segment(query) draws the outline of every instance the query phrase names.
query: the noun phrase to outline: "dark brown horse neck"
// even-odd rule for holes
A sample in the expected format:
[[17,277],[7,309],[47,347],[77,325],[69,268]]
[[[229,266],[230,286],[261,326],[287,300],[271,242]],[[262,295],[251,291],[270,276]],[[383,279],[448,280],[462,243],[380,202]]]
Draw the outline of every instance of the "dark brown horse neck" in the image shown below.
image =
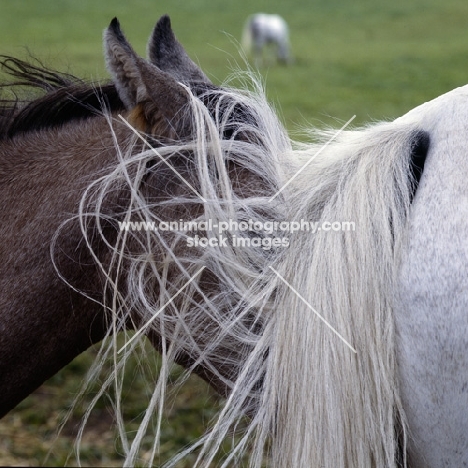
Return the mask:
[[[0,416],[4,415],[44,382],[85,350],[102,339],[109,328],[110,318],[104,313],[103,302],[104,279],[84,240],[77,216],[81,199],[88,186],[99,177],[115,167],[118,162],[115,137],[121,150],[128,147],[134,133],[115,116],[111,134],[108,120],[102,116],[83,118],[50,128],[20,132],[0,142],[0,198],[1,210],[0,239],[0,260],[2,267],[0,282]],[[157,170],[149,170],[145,189],[154,197],[168,198],[179,193],[184,186],[165,165],[160,165]],[[106,197],[107,214],[125,212],[129,202],[129,193],[125,190]],[[100,236],[91,234],[93,252],[98,252],[104,265],[109,264],[111,254]],[[198,365],[194,371],[222,393],[226,394],[226,389],[216,376]],[[113,245],[118,233],[116,223],[103,228],[106,241]],[[175,360],[184,367],[191,367],[194,363],[191,357],[181,352]],[[189,180],[190,161],[183,158],[179,171]],[[156,349],[160,349],[160,338],[157,333],[149,332],[149,338]],[[177,219],[188,214],[170,210],[163,215]],[[63,222],[68,222],[61,230],[52,255],[51,249],[56,234]],[[203,282],[213,285],[216,280],[205,273]],[[134,325],[139,323],[138,317],[132,317]],[[125,110],[122,116],[131,117]],[[143,149],[137,144],[134,150]]]
[[[222,113],[225,105],[232,124],[223,124],[223,137],[249,141],[250,136],[238,132],[239,119],[246,120],[249,116],[238,106],[230,107],[228,101],[217,96],[215,88],[189,58],[171,31],[169,18],[162,18],[150,39],[150,63],[138,57],[125,39],[115,19],[105,34],[106,59],[115,83],[97,89],[71,77],[58,74],[12,59],[2,63],[20,86],[28,85],[47,91],[43,97],[20,104],[0,99],[0,202],[1,206],[0,247],[0,416],[4,414],[88,347],[102,339],[108,331],[109,320],[101,303],[105,297],[105,278],[91,251],[106,268],[113,263],[112,248],[118,236],[117,221],[129,211],[130,188],[124,184],[106,192],[105,204],[100,211],[101,232],[93,231],[93,225],[87,226],[87,245],[77,216],[84,193],[93,181],[115,169],[119,162],[117,146],[125,152],[131,141],[138,141],[133,151],[147,149],[117,116],[120,112],[143,130],[149,130],[156,144],[166,141],[182,142],[192,138],[191,117],[186,111],[190,103],[187,85],[212,115]],[[142,188],[143,198],[164,219],[191,219],[199,214],[200,202],[182,203],[189,190],[167,166],[146,159],[146,177]],[[208,381],[221,393],[226,393],[225,378],[229,379],[236,370],[222,361],[223,352],[230,356],[238,351],[217,349],[212,350],[220,369],[210,371],[198,364],[192,370]],[[228,161],[228,170],[234,189],[249,194],[258,190],[258,177],[246,175],[242,165]],[[188,151],[171,154],[171,164],[188,180],[196,185],[193,159]],[[156,349],[178,340],[176,335],[159,336],[160,331],[156,327],[147,333]],[[173,360],[191,369],[199,360],[183,348],[178,348]],[[209,291],[217,287],[217,279],[206,268],[199,280],[200,289]],[[167,260],[165,249],[155,242],[143,254]],[[216,331],[219,325],[206,320],[195,324],[199,339],[203,343],[203,332],[211,327]],[[146,314],[129,317],[132,301],[123,320],[132,321],[132,326],[140,326]],[[106,118],[102,114],[103,107],[114,113],[113,134]],[[125,302],[125,274],[115,280]],[[159,297],[157,280],[150,282],[149,296]],[[141,244],[136,238],[136,255]],[[170,205],[173,198],[179,201],[177,205]],[[195,306],[201,295],[192,299]],[[134,250],[130,241],[126,247]]]
[[[0,239],[0,260],[2,267],[0,278],[0,309],[2,317],[0,324],[0,415],[4,414],[89,346],[102,339],[106,328],[101,306],[72,289],[60,278],[53,264],[50,249],[53,237],[61,223],[77,213],[81,195],[90,182],[109,165],[115,162],[115,150],[108,124],[104,118],[90,118],[58,128],[24,133],[3,142],[0,146],[0,198],[1,210]],[[98,300],[102,287],[96,268],[85,248],[77,250],[84,240],[77,221],[67,224],[66,236],[62,235],[58,244],[59,269],[73,286]],[[129,132],[121,127],[120,133],[123,138]]]

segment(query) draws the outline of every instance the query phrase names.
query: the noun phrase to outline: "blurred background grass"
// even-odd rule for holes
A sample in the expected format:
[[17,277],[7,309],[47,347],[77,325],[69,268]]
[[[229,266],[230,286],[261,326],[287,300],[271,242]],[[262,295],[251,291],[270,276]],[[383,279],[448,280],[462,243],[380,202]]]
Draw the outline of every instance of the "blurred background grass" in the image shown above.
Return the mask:
[[[290,25],[294,64],[288,67],[272,66],[262,69],[269,98],[278,109],[288,129],[294,133],[304,126],[340,125],[356,113],[355,125],[375,120],[396,118],[415,106],[468,82],[468,3],[464,0],[395,0],[391,2],[380,0],[287,0],[133,0],[0,0],[0,53],[26,58],[29,52],[53,67],[95,80],[106,78],[101,45],[102,31],[115,15],[119,18],[127,35],[137,52],[144,54],[148,35],[160,15],[170,13],[176,34],[189,53],[215,83],[222,83],[236,67],[244,67],[237,48],[244,22],[249,14],[257,12],[280,13]],[[70,404],[95,354],[90,351],[78,358],[0,421],[0,465],[41,465],[51,445],[60,417]],[[199,435],[220,401],[200,379],[191,378],[174,398],[164,426],[160,462],[166,459]],[[83,442],[82,464],[92,466],[111,466],[121,463],[108,404],[104,401],[96,408]],[[146,379],[130,367],[125,408],[127,417],[136,424],[144,408]],[[72,450],[80,415],[78,410],[55,445],[47,465],[62,466]],[[157,358],[149,352],[148,357],[157,368]],[[72,456],[68,463],[77,463]],[[184,466],[192,466],[189,459]]]

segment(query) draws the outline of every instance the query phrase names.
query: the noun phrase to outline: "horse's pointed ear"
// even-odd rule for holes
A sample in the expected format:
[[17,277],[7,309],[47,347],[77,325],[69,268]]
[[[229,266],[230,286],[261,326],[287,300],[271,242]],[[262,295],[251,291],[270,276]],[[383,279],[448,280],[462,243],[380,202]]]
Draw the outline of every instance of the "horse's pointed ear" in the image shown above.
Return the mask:
[[202,82],[212,84],[200,68],[190,59],[185,50],[176,38],[172,30],[169,15],[163,15],[157,23],[150,38],[148,45],[148,56],[150,61],[162,70],[171,74],[176,80],[187,84],[191,82]]
[[142,84],[136,64],[138,56],[126,39],[122,31],[118,19],[114,18],[107,29],[104,32],[104,43],[106,63],[108,69],[111,74],[119,96],[127,108],[131,108],[135,106],[138,101],[138,93],[142,93]]
[[185,119],[179,119],[181,124],[177,125],[176,118],[181,110],[188,102],[188,94],[181,84],[171,75],[161,70],[156,66],[139,57],[134,51],[123,34],[118,21],[114,19],[104,34],[104,40],[107,66],[110,72],[119,95],[128,110],[132,111],[130,115],[132,122],[142,130],[173,138],[185,136],[186,132],[182,125]]

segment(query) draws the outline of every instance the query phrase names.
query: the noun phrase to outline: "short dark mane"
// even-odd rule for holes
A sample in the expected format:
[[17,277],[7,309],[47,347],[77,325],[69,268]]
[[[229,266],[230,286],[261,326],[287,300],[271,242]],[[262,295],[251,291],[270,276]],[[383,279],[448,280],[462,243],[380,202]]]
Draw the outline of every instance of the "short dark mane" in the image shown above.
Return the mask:
[[[115,86],[110,83],[100,84],[92,84],[70,74],[48,69],[35,59],[33,63],[7,56],[0,56],[0,67],[9,77],[8,81],[0,82],[0,139],[9,138],[21,133],[50,128],[55,128],[72,121],[93,117],[102,114],[103,106],[111,111],[123,110],[124,106],[117,93]],[[6,91],[11,97],[5,97]]]

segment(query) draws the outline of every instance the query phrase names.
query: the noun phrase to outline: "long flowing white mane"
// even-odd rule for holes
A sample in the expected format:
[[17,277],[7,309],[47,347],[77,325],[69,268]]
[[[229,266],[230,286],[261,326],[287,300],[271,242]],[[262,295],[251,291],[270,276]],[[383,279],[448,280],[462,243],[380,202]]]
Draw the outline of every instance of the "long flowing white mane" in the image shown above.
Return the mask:
[[[210,466],[223,441],[234,429],[243,430],[221,466],[232,466],[247,458],[251,467],[396,467],[398,446],[405,446],[405,423],[399,399],[395,369],[394,333],[392,311],[396,273],[407,221],[412,181],[409,169],[409,156],[415,128],[402,123],[382,123],[358,130],[344,131],[322,150],[322,146],[334,133],[327,131],[315,133],[312,145],[292,142],[267,103],[260,86],[252,92],[222,91],[231,107],[213,118],[199,99],[192,95],[186,117],[192,119],[195,140],[156,149],[162,159],[176,153],[193,155],[199,192],[206,201],[196,222],[214,220],[228,223],[255,220],[259,223],[312,221],[318,223],[353,222],[356,230],[301,230],[272,234],[288,238],[289,246],[240,248],[233,245],[188,249],[186,231],[171,232],[171,238],[158,231],[137,232],[121,230],[110,265],[101,265],[106,278],[104,306],[111,311],[113,319],[87,382],[92,382],[111,358],[113,366],[95,400],[113,388],[115,410],[126,466],[143,463],[138,454],[143,440],[149,433],[154,439],[154,448],[144,463],[151,467],[157,451],[169,373],[180,351],[193,357],[193,365],[209,369],[229,390],[229,396],[207,435],[167,465],[172,466],[192,449],[198,453],[197,466]],[[118,188],[131,191],[131,202],[122,220],[159,222],[158,209],[165,205],[200,205],[200,200],[194,192],[160,204],[145,198],[140,189],[148,163],[157,159],[153,149],[135,153],[135,148],[121,148],[115,141],[119,160],[114,170],[90,186],[81,203],[80,214],[83,233],[91,249],[89,226],[101,225],[108,217],[101,208],[107,195]],[[152,319],[149,328],[161,336],[162,365],[139,430],[129,439],[120,405],[125,362],[131,354],[141,351],[144,332],[121,352],[116,336],[137,310],[140,319],[137,328]],[[234,190],[226,162],[234,162],[259,178],[264,188],[244,199]],[[241,124],[241,131],[250,134],[249,140],[225,138],[225,127],[238,102],[255,117]],[[167,303],[203,267],[219,280],[212,291],[204,289],[197,275],[174,303]],[[272,201],[271,197],[311,158],[309,165]],[[136,253],[128,246],[137,234],[140,248]],[[266,236],[265,232],[250,232],[249,236]],[[163,259],[155,260],[155,245]],[[232,367],[232,373],[220,372],[220,368]],[[109,117],[111,129],[118,124]],[[205,234],[216,238],[216,230]]]

